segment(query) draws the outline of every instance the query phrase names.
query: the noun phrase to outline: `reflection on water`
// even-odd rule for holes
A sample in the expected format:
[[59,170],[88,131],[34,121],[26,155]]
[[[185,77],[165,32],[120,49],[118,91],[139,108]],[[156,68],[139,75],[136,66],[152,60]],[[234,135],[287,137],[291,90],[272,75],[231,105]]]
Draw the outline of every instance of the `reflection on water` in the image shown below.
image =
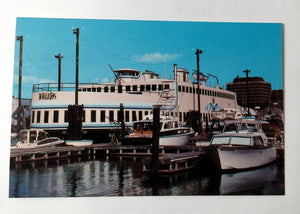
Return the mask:
[[11,166],[10,175],[10,197],[69,197],[104,196],[138,196],[161,195],[230,195],[234,194],[245,195],[265,195],[284,194],[284,175],[283,168],[275,163],[266,167],[254,170],[236,173],[224,174],[206,175],[196,171],[180,174],[175,176],[161,177],[151,177],[147,176],[142,173],[142,165],[140,160],[112,159],[108,160],[74,161],[69,160],[48,162],[32,163]]

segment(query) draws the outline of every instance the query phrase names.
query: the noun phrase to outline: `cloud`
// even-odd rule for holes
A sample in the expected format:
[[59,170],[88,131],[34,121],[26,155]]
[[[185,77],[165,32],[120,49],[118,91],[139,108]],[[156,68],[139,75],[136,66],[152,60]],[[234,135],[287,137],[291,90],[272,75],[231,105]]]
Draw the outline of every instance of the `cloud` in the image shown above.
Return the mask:
[[170,54],[166,53],[164,54],[157,52],[155,53],[147,53],[143,55],[137,55],[133,56],[133,60],[137,62],[144,63],[157,63],[164,62],[166,58],[168,60],[173,60],[178,58],[181,56],[178,54]]
[[[53,80],[45,79],[38,78],[33,76],[22,76],[22,84],[30,84],[45,83],[50,83],[54,82]],[[19,79],[19,76],[18,75],[14,75],[14,83],[18,83]]]

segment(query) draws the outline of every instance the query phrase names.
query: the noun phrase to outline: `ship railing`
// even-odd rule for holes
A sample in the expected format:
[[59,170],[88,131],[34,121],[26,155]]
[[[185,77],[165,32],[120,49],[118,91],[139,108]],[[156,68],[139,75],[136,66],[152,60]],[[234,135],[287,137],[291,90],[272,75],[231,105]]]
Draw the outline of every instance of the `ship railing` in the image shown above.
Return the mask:
[[[38,84],[34,84],[32,90],[32,92],[36,92],[53,91],[59,91],[59,84],[57,83],[40,83]],[[76,83],[65,82],[60,84],[60,91],[75,91],[76,85]],[[79,85],[79,89],[83,87],[84,86],[89,86],[89,88],[98,88],[96,87],[100,85],[100,83],[80,83]]]

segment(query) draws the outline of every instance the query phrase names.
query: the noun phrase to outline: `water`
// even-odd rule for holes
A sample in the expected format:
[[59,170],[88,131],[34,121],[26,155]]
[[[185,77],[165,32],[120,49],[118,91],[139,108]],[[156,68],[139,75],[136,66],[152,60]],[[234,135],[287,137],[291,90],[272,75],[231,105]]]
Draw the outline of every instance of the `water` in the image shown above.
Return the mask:
[[237,173],[221,174],[203,174],[197,171],[187,172],[175,176],[161,177],[150,177],[142,173],[142,163],[141,159],[124,159],[117,158],[106,160],[73,160],[47,161],[36,163],[19,164],[11,166],[10,173],[10,180],[9,197],[78,197],[101,196],[149,196],[154,195],[169,196],[174,195],[178,196],[183,195],[284,195],[284,172],[283,168],[280,164],[275,163],[259,169]]

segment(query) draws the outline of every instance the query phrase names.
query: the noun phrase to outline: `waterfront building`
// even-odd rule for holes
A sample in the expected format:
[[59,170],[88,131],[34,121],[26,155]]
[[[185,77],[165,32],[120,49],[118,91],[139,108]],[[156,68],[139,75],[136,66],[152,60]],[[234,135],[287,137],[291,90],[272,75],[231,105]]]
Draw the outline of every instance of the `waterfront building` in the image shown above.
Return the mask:
[[[271,83],[267,82],[266,83],[262,77],[248,77],[249,102],[247,107],[253,108],[258,106],[260,107],[264,107],[269,104],[271,97]],[[231,83],[227,83],[226,88],[227,90],[231,91],[236,92],[237,100],[238,104],[242,106],[246,106],[247,102],[247,86],[246,79],[245,77],[239,78],[241,77],[236,77]]]

